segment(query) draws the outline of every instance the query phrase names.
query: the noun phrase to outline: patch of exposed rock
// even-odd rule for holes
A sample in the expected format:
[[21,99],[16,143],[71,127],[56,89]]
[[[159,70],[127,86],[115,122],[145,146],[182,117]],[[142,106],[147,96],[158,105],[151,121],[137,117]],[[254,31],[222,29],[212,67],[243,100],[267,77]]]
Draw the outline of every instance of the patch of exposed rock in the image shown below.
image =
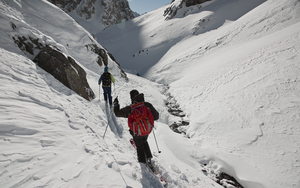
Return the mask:
[[102,65],[108,66],[108,57],[109,55],[110,59],[114,61],[120,70],[121,72],[121,76],[126,80],[128,80],[127,74],[122,69],[120,65],[116,60],[111,53],[109,53],[104,49],[100,48],[95,44],[88,44],[84,46],[86,47],[86,49],[91,51],[98,55],[97,65],[98,64],[100,66],[104,66]]
[[40,43],[38,38],[36,38],[14,35],[16,36],[12,37],[14,41],[23,52],[28,56],[30,56],[36,64],[54,77],[66,86],[87,100],[94,99],[95,97],[94,93],[90,87],[87,81],[86,77],[86,73],[76,62],[72,57],[66,55],[60,51],[57,47]]
[[243,188],[243,186],[239,183],[238,182],[235,178],[226,173],[218,171],[214,168],[211,161],[208,163],[204,163],[203,166],[202,172],[211,179],[213,180],[222,186],[226,188]]
[[83,18],[87,20],[92,19],[93,17],[98,20],[99,20],[99,24],[101,23],[105,27],[107,27],[118,23],[119,20],[123,20],[127,21],[134,18],[133,12],[132,11],[127,0],[48,0],[48,1],[57,6],[67,13],[69,14],[73,12],[75,12],[78,16]]
[[169,113],[172,115],[177,117],[177,121],[175,121],[170,125],[168,126],[175,132],[181,134],[186,134],[186,126],[190,125],[189,124],[189,120],[186,118],[186,114],[181,110],[179,105],[173,96],[168,92],[167,92],[169,88],[170,87],[166,86],[164,94],[167,96],[165,104]]
[[89,44],[85,45],[86,49],[91,51],[98,55],[97,65],[98,64],[100,65],[98,66],[103,66],[103,64],[106,66],[108,66],[108,58],[107,54],[105,50],[100,48],[95,44]]
[[202,6],[199,4],[201,4],[207,1],[211,1],[209,0],[181,0],[178,4],[178,0],[176,3],[175,0],[173,0],[170,4],[170,6],[169,7],[165,9],[164,14],[166,20],[173,19],[171,18],[175,17],[180,9],[187,8],[183,14],[183,16],[187,15],[188,12],[193,11],[194,7],[192,6],[198,5],[196,8],[196,9],[200,9]]
[[67,57],[58,50],[52,47],[47,45],[48,46],[43,47],[40,52],[33,60],[37,65],[49,73],[66,86],[87,100],[94,99],[95,97],[94,93],[90,87],[87,81],[86,77],[86,73],[83,68],[80,67],[73,58],[69,56]]

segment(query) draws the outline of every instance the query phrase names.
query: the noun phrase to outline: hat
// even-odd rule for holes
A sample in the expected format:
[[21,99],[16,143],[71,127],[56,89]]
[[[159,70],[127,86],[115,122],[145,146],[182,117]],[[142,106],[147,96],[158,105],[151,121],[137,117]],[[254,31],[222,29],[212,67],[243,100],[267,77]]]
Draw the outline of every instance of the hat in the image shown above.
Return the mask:
[[130,95],[131,99],[132,99],[140,93],[136,90],[132,90],[131,92],[130,90]]

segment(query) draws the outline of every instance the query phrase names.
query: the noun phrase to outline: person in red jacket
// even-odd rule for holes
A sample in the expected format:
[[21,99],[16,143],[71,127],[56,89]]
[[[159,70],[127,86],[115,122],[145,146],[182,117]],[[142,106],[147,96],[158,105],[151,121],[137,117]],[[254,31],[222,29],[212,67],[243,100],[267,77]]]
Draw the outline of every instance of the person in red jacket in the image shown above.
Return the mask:
[[[125,107],[120,109],[120,106],[117,98],[115,99],[113,104],[114,106],[114,112],[116,116],[117,117],[121,117],[128,118],[131,113],[132,115],[132,111],[131,106],[135,104],[143,102],[146,107],[150,110],[154,120],[158,120],[159,118],[159,114],[152,104],[148,102],[145,102],[143,93],[140,93],[136,90],[132,90],[130,93],[131,101],[131,105],[129,105]],[[135,133],[132,129],[129,129],[130,134],[132,135],[137,149],[137,153],[138,161],[145,164],[146,163],[146,159],[151,161],[152,155],[150,148],[147,141],[148,135],[140,136]]]

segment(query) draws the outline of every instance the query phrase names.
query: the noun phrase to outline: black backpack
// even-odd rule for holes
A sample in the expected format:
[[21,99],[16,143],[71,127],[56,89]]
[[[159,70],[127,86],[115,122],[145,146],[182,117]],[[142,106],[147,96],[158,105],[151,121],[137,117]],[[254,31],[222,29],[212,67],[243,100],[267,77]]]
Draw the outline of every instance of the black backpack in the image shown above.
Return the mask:
[[102,76],[102,86],[110,86],[111,84],[111,76],[109,72],[104,72]]

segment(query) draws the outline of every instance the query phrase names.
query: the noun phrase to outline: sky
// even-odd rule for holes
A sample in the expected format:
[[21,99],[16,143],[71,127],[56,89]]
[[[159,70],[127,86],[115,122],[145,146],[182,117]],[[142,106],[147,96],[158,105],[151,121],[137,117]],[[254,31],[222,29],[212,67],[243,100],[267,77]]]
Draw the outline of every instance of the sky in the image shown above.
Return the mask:
[[128,0],[130,7],[134,12],[138,12],[140,14],[146,13],[161,7],[171,2],[171,0]]

